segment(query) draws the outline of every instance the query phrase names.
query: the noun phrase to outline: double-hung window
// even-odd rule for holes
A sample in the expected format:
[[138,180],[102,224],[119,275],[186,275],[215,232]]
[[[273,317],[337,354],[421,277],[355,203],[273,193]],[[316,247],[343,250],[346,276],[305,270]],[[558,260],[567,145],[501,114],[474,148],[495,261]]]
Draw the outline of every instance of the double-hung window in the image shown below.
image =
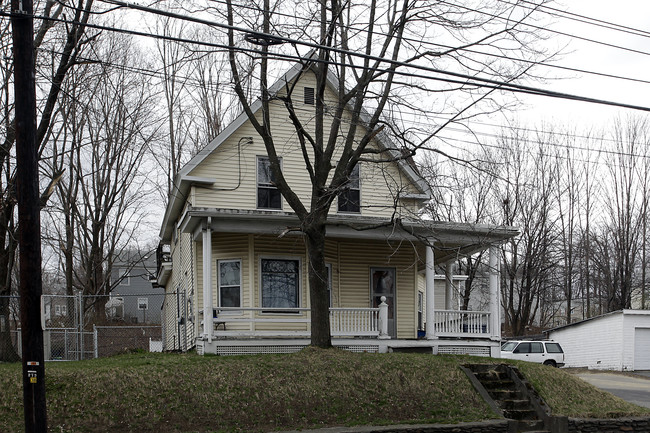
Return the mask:
[[299,307],[300,263],[299,259],[279,259],[263,258],[261,261],[261,276],[260,274],[262,297],[262,308],[295,308]]
[[218,278],[219,307],[241,307],[241,260],[218,260],[218,267],[219,271]]
[[338,195],[338,211],[344,213],[360,213],[360,195],[361,191],[360,186],[360,164],[357,164],[352,171],[343,191]]
[[271,169],[270,161],[268,157],[258,156],[257,161],[257,209],[281,209],[282,205],[281,194],[276,185],[276,179]]

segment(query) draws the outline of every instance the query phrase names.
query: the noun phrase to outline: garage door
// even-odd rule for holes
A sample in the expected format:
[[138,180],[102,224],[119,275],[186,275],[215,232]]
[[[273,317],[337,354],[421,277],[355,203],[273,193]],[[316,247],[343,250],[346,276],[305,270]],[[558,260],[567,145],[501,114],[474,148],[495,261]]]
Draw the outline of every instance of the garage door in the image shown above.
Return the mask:
[[634,370],[650,370],[650,328],[635,328],[635,341],[634,364]]

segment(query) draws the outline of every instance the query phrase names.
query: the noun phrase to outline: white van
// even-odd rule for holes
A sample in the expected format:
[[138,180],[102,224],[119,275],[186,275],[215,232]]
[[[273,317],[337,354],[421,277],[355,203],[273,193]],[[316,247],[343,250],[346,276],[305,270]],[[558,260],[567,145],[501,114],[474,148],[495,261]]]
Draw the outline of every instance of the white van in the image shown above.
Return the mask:
[[545,365],[549,365],[555,367],[560,367],[564,366],[564,353],[559,343],[552,341],[506,341],[501,348],[501,358],[518,360],[541,363]]

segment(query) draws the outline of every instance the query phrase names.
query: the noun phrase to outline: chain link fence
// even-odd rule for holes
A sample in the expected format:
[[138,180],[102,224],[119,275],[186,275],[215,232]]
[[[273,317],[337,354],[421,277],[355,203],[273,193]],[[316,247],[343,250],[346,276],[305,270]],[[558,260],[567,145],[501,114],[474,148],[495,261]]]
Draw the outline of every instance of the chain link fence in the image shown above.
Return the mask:
[[[138,350],[153,351],[167,350],[163,343],[162,310],[165,303],[165,295],[160,293],[142,293],[135,295],[121,294],[117,296],[87,296],[43,295],[41,299],[41,321],[44,333],[45,360],[81,360],[107,356]],[[21,355],[21,334],[19,307],[19,296],[5,296],[0,298],[0,361],[17,361]]]

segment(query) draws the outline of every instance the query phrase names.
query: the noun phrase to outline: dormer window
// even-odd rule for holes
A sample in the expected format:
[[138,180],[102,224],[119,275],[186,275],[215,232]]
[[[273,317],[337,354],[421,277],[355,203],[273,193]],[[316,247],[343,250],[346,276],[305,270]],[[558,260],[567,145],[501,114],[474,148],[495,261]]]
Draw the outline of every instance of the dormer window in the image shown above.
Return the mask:
[[312,87],[304,87],[304,104],[309,105],[314,105],[315,103],[315,89]]
[[360,213],[360,164],[357,164],[351,172],[348,182],[345,186],[344,190],[338,195],[338,211],[341,213]]
[[257,161],[257,209],[281,209],[282,205],[281,194],[276,185],[276,180],[271,169],[270,159],[267,157],[258,156]]

